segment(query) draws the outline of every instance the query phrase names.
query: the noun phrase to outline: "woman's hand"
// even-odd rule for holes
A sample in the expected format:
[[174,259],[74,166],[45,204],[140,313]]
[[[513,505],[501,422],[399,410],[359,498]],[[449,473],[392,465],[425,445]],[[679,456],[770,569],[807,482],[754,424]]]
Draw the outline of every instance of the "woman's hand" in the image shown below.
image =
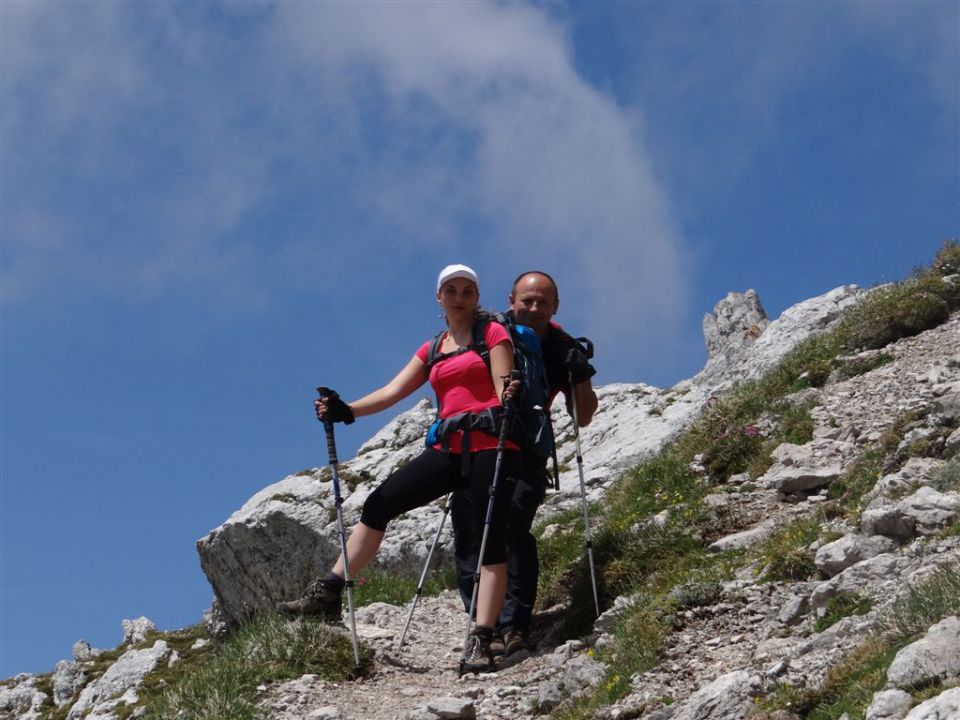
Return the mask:
[[314,402],[315,411],[317,419],[322,422],[327,411],[327,403],[325,398],[321,398],[319,399],[315,399]]
[[354,414],[350,406],[341,400],[337,392],[324,387],[318,388],[320,397],[314,401],[315,412],[318,419],[322,422],[342,422],[346,424],[350,424],[354,422]]
[[[521,383],[519,379],[514,379],[505,384],[502,399],[504,404],[513,400],[519,397],[521,387]],[[505,383],[508,378],[504,378]]]

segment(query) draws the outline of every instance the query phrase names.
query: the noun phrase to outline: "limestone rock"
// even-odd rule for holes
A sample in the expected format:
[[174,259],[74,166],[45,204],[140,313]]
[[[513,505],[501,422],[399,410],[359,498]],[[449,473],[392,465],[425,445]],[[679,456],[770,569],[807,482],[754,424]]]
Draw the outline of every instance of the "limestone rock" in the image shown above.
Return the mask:
[[953,425],[960,424],[960,383],[953,383],[951,388],[939,397],[935,402],[932,414],[935,421],[943,425]]
[[815,608],[824,607],[829,599],[840,592],[862,594],[880,598],[891,583],[901,583],[904,572],[912,565],[910,560],[893,553],[884,553],[852,565],[828,580],[816,586],[811,595],[811,605]]
[[156,631],[156,627],[154,623],[144,616],[134,619],[123,619],[122,624],[124,642],[130,644],[136,644],[146,641],[148,633]]
[[950,720],[954,718],[960,718],[960,688],[955,687],[944,691],[937,696],[922,703],[913,708],[903,720]]
[[768,487],[774,488],[784,494],[813,490],[826,486],[841,475],[842,467],[838,464],[825,467],[782,467],[768,472],[764,477],[764,484]]
[[885,535],[889,537],[910,538],[916,535],[932,535],[955,520],[960,509],[960,494],[955,492],[941,493],[928,486],[923,486],[911,495],[895,503],[869,509],[863,513],[861,520],[861,530],[866,535]]
[[815,563],[818,569],[827,577],[831,577],[860,561],[885,553],[893,552],[896,548],[896,544],[888,538],[880,535],[872,536],[857,535],[851,534],[820,547],[816,552]]
[[62,707],[70,702],[86,682],[86,675],[81,664],[75,661],[61,661],[56,664],[52,679],[53,687],[53,702],[58,707]]
[[323,706],[310,711],[306,716],[306,720],[347,720],[346,716],[335,706]]
[[441,697],[430,701],[425,704],[426,709],[433,714],[433,716],[442,720],[474,720],[476,717],[476,709],[473,700],[468,698],[446,697]]
[[122,704],[131,705],[138,701],[137,689],[144,679],[169,652],[166,641],[159,640],[150,648],[128,650],[107,669],[102,676],[85,687],[67,715],[66,720],[78,720],[82,718],[109,714]]
[[709,549],[713,552],[721,552],[746,548],[771,536],[780,523],[774,519],[762,523],[750,529],[734,533],[720,538],[709,545]]
[[75,660],[80,662],[92,659],[104,651],[92,647],[88,641],[80,639],[72,645],[72,655]]
[[865,500],[870,501],[879,498],[895,499],[903,496],[914,490],[919,485],[928,483],[937,468],[942,465],[941,461],[930,458],[909,458],[902,468],[881,478],[870,492],[865,496]]
[[[708,325],[722,325],[728,329],[726,343],[719,333],[715,334],[714,349],[706,366],[692,381],[696,384],[720,390],[728,387],[735,381],[755,379],[771,368],[801,341],[816,333],[829,329],[842,317],[844,311],[854,304],[864,292],[854,284],[836,288],[825,294],[794,305],[765,327],[747,325],[746,321],[752,318],[759,321],[759,301],[756,308],[751,309],[752,301],[744,295],[721,301],[714,313],[730,320],[705,322],[705,332]],[[745,306],[737,312],[727,306],[739,302]],[[757,329],[761,330],[758,337],[753,338]],[[734,317],[740,318],[739,324],[734,322]]]
[[912,697],[901,689],[889,689],[875,693],[866,711],[865,720],[902,720],[909,710],[912,704]]
[[37,720],[41,717],[42,707],[48,696],[37,687],[39,680],[37,676],[25,672],[12,678],[9,685],[0,685],[0,711],[11,714],[4,717],[14,717],[18,720]]
[[734,359],[757,340],[770,323],[756,292],[751,289],[743,293],[731,292],[715,306],[713,313],[705,315],[702,324],[704,337],[710,359]]
[[721,676],[692,695],[685,701],[676,706],[670,720],[727,720],[731,718],[744,717],[752,704],[752,697],[760,687],[760,679],[746,671],[738,670]]
[[890,684],[897,687],[908,689],[913,686],[960,676],[960,617],[952,616],[931,627],[924,637],[899,651],[888,669],[887,678]]
[[796,624],[802,620],[803,616],[807,613],[809,606],[808,598],[802,595],[795,595],[784,604],[777,616],[779,621],[785,625],[791,626]]

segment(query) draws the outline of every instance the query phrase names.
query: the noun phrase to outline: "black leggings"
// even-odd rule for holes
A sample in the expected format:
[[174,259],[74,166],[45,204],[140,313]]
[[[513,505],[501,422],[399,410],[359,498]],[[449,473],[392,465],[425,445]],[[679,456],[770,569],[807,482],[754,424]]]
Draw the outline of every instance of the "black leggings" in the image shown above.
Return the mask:
[[[384,532],[390,520],[404,513],[432,502],[447,493],[463,489],[469,490],[472,499],[474,536],[478,553],[484,525],[496,460],[497,450],[485,450],[472,453],[470,459],[470,472],[465,478],[461,471],[461,455],[428,449],[392,474],[366,498],[361,515],[361,522],[372,529]],[[482,565],[491,565],[506,562],[506,542],[507,516],[520,466],[520,451],[506,450],[503,454],[486,550]]]

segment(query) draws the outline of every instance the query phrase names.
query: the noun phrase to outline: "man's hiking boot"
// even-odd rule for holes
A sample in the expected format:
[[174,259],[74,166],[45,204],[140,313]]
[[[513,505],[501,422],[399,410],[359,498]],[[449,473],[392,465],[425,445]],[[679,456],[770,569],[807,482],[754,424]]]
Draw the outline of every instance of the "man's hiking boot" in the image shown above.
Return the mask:
[[337,622],[341,621],[341,594],[332,584],[324,579],[317,579],[310,584],[302,597],[291,601],[281,602],[276,605],[276,610],[280,613],[287,616],[318,616],[326,621]]
[[503,635],[503,652],[504,656],[509,656],[517,652],[531,649],[528,633],[524,630],[510,628],[505,631]]
[[460,674],[489,672],[495,669],[494,657],[490,647],[495,635],[493,629],[483,626],[476,626],[469,636],[460,669]]

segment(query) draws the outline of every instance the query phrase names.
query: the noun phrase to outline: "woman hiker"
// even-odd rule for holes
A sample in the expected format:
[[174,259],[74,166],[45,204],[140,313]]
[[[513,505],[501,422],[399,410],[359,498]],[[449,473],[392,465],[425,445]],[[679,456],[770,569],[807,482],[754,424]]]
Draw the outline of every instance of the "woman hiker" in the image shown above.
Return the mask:
[[[520,383],[507,381],[513,369],[513,349],[509,333],[497,322],[486,323],[484,340],[489,350],[489,368],[477,352],[465,352],[471,341],[474,324],[484,314],[479,305],[479,284],[475,271],[464,265],[448,265],[439,273],[436,297],[448,328],[441,337],[432,368],[427,365],[436,338],[424,342],[403,369],[386,385],[347,405],[334,394],[314,401],[317,419],[351,423],[354,417],[375,414],[403,400],[429,380],[438,400],[439,418],[446,431],[425,451],[388,477],[365,501],[359,522],[353,529],[346,545],[350,572],[355,575],[375,556],[390,520],[456,490],[467,487],[473,498],[475,537],[481,538],[496,459],[502,399],[509,399]],[[519,445],[508,439],[503,456],[487,543],[481,569],[475,625],[465,650],[462,671],[479,672],[493,669],[494,660],[490,648],[507,585],[506,544],[506,519],[520,465]],[[338,621],[345,575],[342,555],[325,577],[314,580],[300,599],[279,603],[276,610],[287,615],[318,615]]]

